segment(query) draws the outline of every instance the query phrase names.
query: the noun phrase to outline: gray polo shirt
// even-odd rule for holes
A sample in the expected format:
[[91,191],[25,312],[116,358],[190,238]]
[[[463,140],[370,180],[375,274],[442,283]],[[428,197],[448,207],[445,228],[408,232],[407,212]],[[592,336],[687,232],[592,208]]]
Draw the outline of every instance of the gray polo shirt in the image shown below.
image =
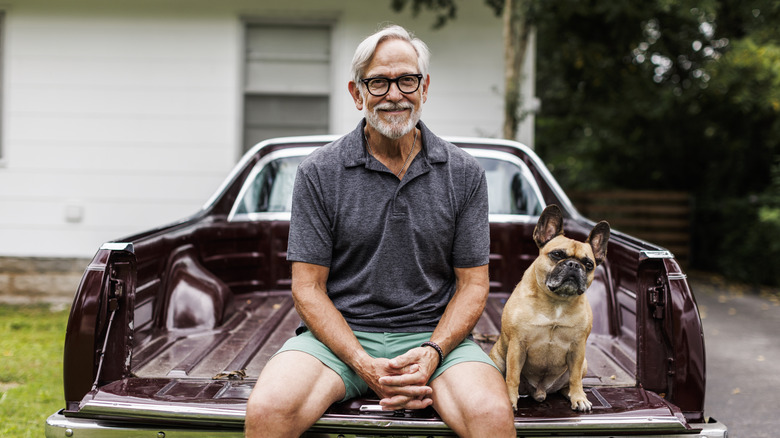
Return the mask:
[[426,332],[435,328],[455,290],[454,267],[473,267],[485,265],[489,260],[488,196],[484,171],[474,158],[459,148],[436,136],[420,121],[422,150],[411,163],[402,181],[366,151],[363,133],[364,119],[353,132],[316,150],[300,164],[295,178],[287,259],[330,267],[327,285],[328,295],[353,330],[376,332]]

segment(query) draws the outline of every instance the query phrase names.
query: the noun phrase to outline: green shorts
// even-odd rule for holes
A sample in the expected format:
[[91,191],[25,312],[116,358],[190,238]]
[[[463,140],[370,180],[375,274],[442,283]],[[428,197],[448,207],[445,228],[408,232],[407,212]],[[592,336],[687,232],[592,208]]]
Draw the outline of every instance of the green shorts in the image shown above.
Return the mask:
[[[301,334],[288,340],[276,354],[286,351],[300,351],[310,354],[341,376],[346,389],[345,400],[365,394],[368,390],[368,385],[348,366],[343,362],[326,346],[321,342],[308,330]],[[355,331],[354,334],[367,353],[373,357],[391,358],[401,355],[425,342],[430,340],[431,333],[376,333]],[[450,367],[459,363],[468,362],[482,362],[497,368],[493,362],[480,346],[470,340],[465,340],[449,353],[431,377],[431,381],[439,376]]]

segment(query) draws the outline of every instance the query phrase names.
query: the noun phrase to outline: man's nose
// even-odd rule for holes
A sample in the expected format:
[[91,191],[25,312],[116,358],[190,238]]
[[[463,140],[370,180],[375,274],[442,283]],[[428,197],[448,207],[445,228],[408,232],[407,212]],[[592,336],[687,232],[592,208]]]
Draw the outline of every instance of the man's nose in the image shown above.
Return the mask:
[[397,101],[402,99],[404,95],[401,91],[397,82],[391,82],[389,85],[389,89],[385,96],[388,100]]

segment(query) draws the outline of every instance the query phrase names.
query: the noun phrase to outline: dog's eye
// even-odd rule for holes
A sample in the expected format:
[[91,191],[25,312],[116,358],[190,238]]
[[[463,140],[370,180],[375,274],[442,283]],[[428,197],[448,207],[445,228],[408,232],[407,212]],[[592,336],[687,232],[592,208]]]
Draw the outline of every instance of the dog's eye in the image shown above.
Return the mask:
[[555,250],[550,252],[548,256],[553,260],[555,261],[559,261],[564,259],[565,257],[566,259],[566,254],[564,251],[560,250]]
[[589,259],[585,259],[581,261],[588,272],[589,272],[593,270],[595,266],[593,262]]

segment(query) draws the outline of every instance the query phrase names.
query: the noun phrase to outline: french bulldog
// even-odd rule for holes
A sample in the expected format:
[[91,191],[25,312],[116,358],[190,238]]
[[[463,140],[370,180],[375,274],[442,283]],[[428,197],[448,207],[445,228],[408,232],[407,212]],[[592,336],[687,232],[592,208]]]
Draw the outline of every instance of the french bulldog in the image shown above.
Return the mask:
[[572,410],[590,411],[592,406],[583,389],[582,380],[587,371],[586,342],[592,327],[592,310],[584,293],[592,282],[595,270],[606,258],[610,227],[606,221],[599,222],[591,231],[586,242],[580,242],[563,236],[563,214],[557,205],[549,205],[542,213],[533,232],[533,238],[541,253],[526,271],[507,301],[502,314],[500,335],[489,356],[504,374],[509,398],[516,412],[519,395],[531,395],[539,402],[544,401],[549,393],[559,391],[570,400]]

